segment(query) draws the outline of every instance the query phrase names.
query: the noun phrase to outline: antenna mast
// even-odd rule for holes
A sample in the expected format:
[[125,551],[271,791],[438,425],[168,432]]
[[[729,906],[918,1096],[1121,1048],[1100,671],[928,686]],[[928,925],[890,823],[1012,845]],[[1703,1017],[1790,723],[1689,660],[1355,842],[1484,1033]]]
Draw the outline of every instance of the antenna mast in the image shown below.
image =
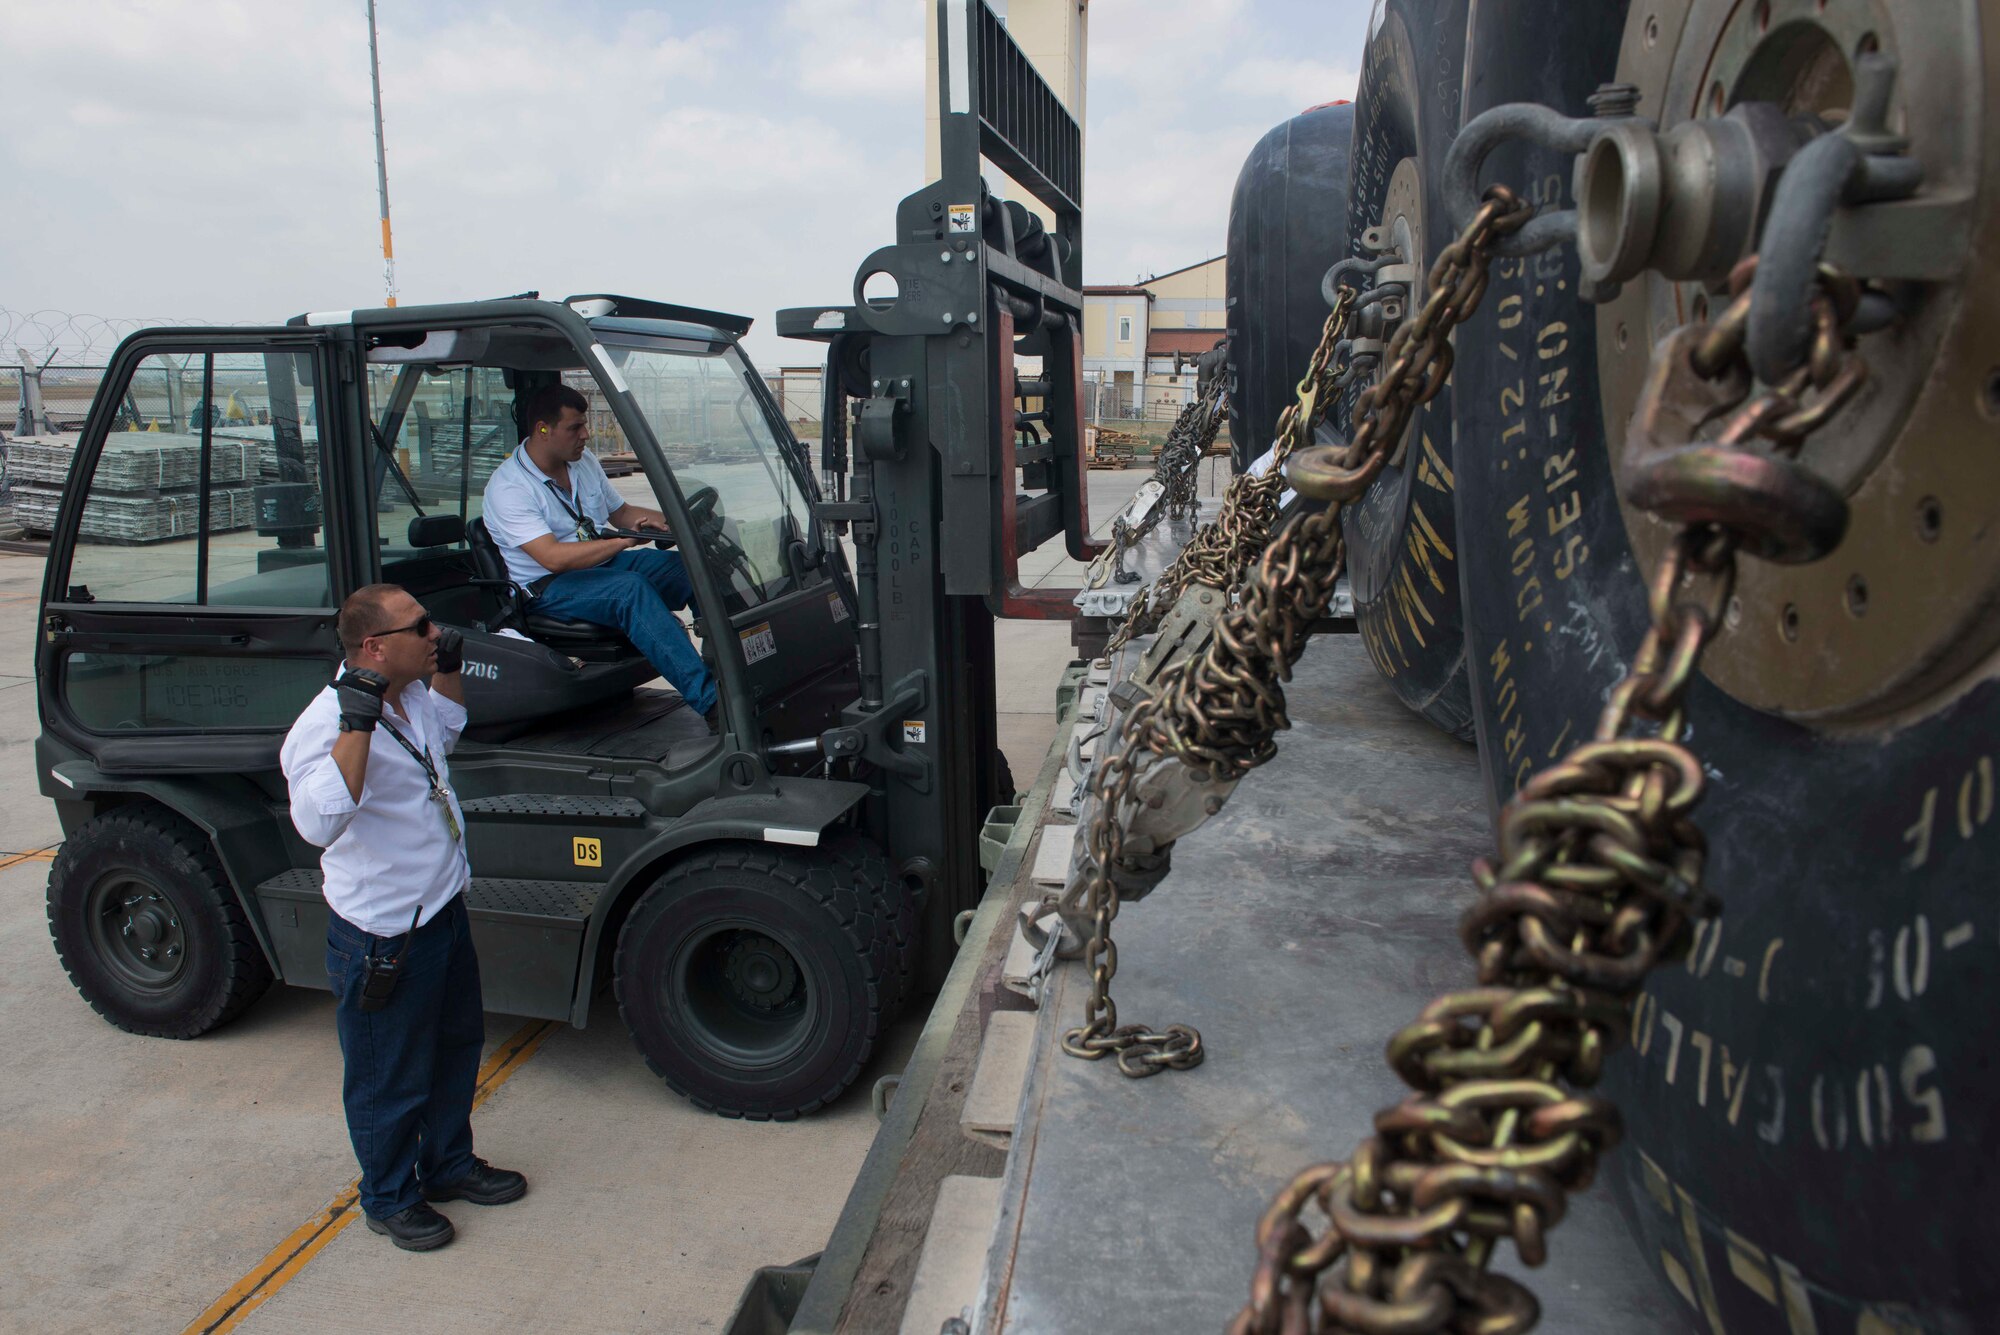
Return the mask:
[[367,0],[369,44],[380,215],[381,237],[387,307],[397,306],[394,260],[387,183],[376,23],[375,0]]

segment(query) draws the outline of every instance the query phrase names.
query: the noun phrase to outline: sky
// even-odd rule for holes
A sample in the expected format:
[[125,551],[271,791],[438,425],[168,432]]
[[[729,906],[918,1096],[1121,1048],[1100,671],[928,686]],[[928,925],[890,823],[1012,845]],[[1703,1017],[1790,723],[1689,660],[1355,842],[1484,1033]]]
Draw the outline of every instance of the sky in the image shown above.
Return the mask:
[[[400,303],[610,291],[738,312],[757,319],[748,349],[764,368],[815,361],[817,352],[770,331],[777,307],[846,300],[859,261],[892,238],[895,203],[923,184],[923,21],[919,0],[564,0],[377,0],[388,173]],[[10,125],[0,144],[0,350],[55,340],[66,363],[91,344],[102,359],[123,321],[277,322],[301,311],[380,304],[383,285],[364,0],[15,0],[5,17]],[[1368,0],[1090,0],[1083,243],[1087,283],[1127,283],[1223,253],[1230,192],[1245,155],[1265,132],[1310,105],[1354,96]]]

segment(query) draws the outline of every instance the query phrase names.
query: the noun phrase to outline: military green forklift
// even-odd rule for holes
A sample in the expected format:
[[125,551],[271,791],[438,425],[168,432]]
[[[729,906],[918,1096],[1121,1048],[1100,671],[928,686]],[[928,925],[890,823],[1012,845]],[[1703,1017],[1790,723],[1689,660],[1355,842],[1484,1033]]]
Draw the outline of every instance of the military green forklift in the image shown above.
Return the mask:
[[[988,515],[952,586],[930,555],[947,520],[945,465],[1000,434],[961,417],[925,444],[922,395],[869,393],[865,339],[841,338],[830,367],[828,459],[845,460],[849,389],[861,390],[853,479],[831,500],[740,344],[748,318],[608,294],[549,301],[528,296],[461,304],[311,313],[279,327],[143,330],[121,344],[80,441],[48,555],[37,654],[39,779],[66,833],[47,887],[50,933],[74,985],[106,1020],[135,1034],[192,1039],[240,1015],[273,981],[326,988],[318,850],[296,835],[276,757],[286,728],[337,667],[336,608],[357,586],[397,583],[465,637],[466,733],[452,759],[474,879],[467,896],[489,1010],[582,1025],[606,985],[648,1065],[679,1094],[722,1115],[784,1120],[819,1110],[858,1077],[886,1025],[943,978],[958,915],[979,902],[981,822],[1012,793],[994,735],[992,616],[1007,612],[1017,552],[1060,533],[1086,555],[1074,375],[1037,480],[1047,498],[1020,497],[1036,526],[991,539],[1002,505],[999,467],[955,468],[959,501]],[[696,594],[692,632],[717,678],[722,724],[717,737],[615,629],[543,616],[508,575],[479,514],[484,481],[526,435],[520,406],[558,378],[592,395],[595,431],[620,435],[640,472],[620,485],[667,516]],[[150,430],[144,402],[235,394],[251,422],[196,421],[182,435]],[[821,315],[820,331],[867,328],[860,304]],[[835,531],[856,543],[858,585]],[[1007,214],[975,194],[988,222]]]

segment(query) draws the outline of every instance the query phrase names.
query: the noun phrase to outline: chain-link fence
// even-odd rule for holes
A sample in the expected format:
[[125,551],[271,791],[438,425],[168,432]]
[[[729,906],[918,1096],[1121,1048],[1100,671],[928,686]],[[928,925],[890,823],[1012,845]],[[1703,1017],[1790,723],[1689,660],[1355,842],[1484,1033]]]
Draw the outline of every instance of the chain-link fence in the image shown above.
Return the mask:
[[[241,327],[243,321],[208,321],[177,317],[114,317],[46,309],[27,313],[0,306],[0,435],[63,433],[80,431],[114,350],[127,336],[143,328],[199,325]],[[29,395],[24,392],[24,381],[38,381],[41,415],[28,421]]]
[[[80,430],[105,371],[103,366],[49,366],[36,372],[29,372],[16,365],[0,367],[0,434],[8,435],[75,432]],[[41,403],[46,422],[29,422],[25,420],[27,400],[23,392],[23,380],[31,375],[38,376],[41,388]]]
[[1086,419],[1091,423],[1138,421],[1171,424],[1197,395],[1197,377],[1192,367],[1183,373],[1149,375],[1135,385],[1131,379],[1116,379],[1114,373],[1086,371],[1083,383]]

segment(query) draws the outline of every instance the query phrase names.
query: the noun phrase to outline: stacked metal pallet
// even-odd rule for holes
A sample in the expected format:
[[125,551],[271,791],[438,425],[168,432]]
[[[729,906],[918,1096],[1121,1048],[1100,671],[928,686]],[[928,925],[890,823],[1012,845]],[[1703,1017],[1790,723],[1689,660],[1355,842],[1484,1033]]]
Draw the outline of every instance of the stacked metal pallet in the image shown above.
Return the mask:
[[227,444],[243,443],[250,447],[251,453],[245,476],[249,482],[306,481],[317,487],[319,482],[319,460],[315,431],[310,427],[305,428],[299,460],[289,467],[280,460],[272,426],[266,425],[225,425],[214,428],[212,435],[219,451]]
[[[149,431],[112,433],[94,469],[79,532],[84,541],[124,544],[151,543],[194,534],[199,526],[202,443],[198,435]],[[9,444],[9,476],[18,521],[31,535],[52,533],[65,489],[70,485],[77,438],[23,437]],[[259,443],[251,440],[217,437],[212,441],[209,462],[210,532],[247,528],[254,517],[251,485],[260,475]]]
[[[149,497],[93,492],[86,504],[78,534],[83,541],[119,545],[146,544],[195,535],[200,529],[200,492],[190,491]],[[209,529],[212,533],[248,528],[254,519],[253,493],[249,487],[211,488]],[[14,514],[25,531],[43,536],[52,532],[62,498],[60,491],[16,489]]]
[[[471,456],[469,483],[474,490],[482,488],[486,480],[507,458],[517,443],[512,422],[475,421],[470,424]],[[432,420],[426,430],[428,472],[439,478],[458,479],[466,467],[467,425],[457,421]]]

